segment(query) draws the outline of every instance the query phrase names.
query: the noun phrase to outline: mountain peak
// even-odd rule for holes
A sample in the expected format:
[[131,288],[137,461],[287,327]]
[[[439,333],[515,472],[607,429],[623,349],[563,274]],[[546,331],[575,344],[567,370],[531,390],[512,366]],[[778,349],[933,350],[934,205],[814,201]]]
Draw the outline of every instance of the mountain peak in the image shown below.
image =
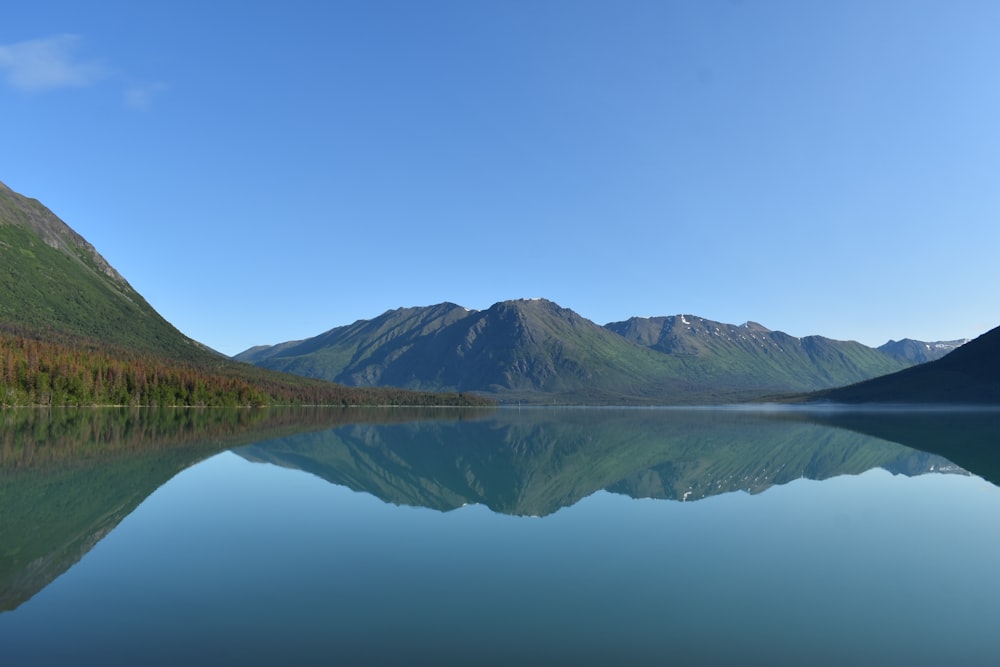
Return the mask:
[[765,333],[770,333],[773,331],[768,328],[756,322],[752,321],[747,321],[742,325],[742,328],[752,331],[756,332]]

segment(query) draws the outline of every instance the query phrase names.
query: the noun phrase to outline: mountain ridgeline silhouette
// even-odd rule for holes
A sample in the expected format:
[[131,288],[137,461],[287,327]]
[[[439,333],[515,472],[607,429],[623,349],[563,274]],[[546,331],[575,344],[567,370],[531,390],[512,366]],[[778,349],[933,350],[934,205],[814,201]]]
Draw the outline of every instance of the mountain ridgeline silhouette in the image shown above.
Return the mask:
[[601,326],[546,299],[502,301],[481,312],[450,303],[392,310],[377,317],[336,328],[309,339],[251,348],[234,358],[272,369],[358,386],[393,386],[420,390],[478,392],[506,401],[606,404],[709,403],[749,400],[793,392],[806,392],[846,385],[900,370],[916,363],[912,358],[850,342],[815,336],[799,338],[749,322],[739,326],[720,323],[689,315],[632,319]]
[[844,387],[822,392],[812,398],[842,403],[888,403],[997,405],[1000,401],[1000,326],[963,345],[942,358],[892,374]]
[[0,182],[0,325],[30,331],[100,341],[105,345],[112,345],[184,359],[201,358],[207,354],[205,348],[182,334],[157,313],[97,251],[91,244],[36,200],[22,196]]

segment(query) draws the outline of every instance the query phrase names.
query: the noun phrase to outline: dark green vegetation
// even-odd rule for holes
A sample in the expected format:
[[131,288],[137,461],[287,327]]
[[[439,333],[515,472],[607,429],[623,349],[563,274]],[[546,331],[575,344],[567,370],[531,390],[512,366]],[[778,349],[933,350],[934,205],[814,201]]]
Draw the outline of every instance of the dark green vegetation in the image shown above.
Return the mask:
[[201,346],[184,336],[163,319],[97,252],[94,248],[36,200],[25,198],[0,183],[0,324],[43,334],[53,333],[176,358],[199,358],[204,352]]
[[[426,417],[427,413],[404,408],[350,410],[340,409],[295,408],[244,410],[129,409],[123,408],[71,409],[18,408],[0,411],[0,611],[17,607],[75,563],[150,494],[182,470],[227,448],[303,432],[375,420],[385,423]],[[476,411],[464,409],[453,412],[469,419]],[[439,417],[448,412],[436,407],[432,412]]]
[[800,339],[753,324],[731,326],[693,317],[636,318],[602,327],[550,301],[538,299],[500,302],[485,311],[472,311],[451,303],[389,311],[372,320],[362,320],[306,340],[251,348],[235,358],[269,368],[359,386],[389,386],[438,391],[476,391],[508,401],[604,404],[729,402],[842,385],[899,370],[913,363],[854,342],[835,341],[817,336]]
[[0,183],[0,405],[92,405],[96,404],[213,406],[282,404],[373,405],[481,404],[485,401],[473,396],[443,396],[394,390],[349,388],[293,375],[282,375],[227,359],[188,338],[171,326],[82,238],[37,201],[23,197]]
[[446,510],[477,503],[504,514],[545,516],[603,489],[629,496],[691,501],[734,491],[756,493],[800,478],[821,479],[882,467],[898,474],[919,474],[934,469],[956,469],[943,459],[848,431],[751,413],[705,411],[534,409],[506,410],[459,423],[427,422],[390,425],[353,425],[259,443],[235,451],[247,459],[304,470],[331,482],[371,494],[387,502]]
[[820,393],[810,398],[845,403],[899,403],[1000,404],[1000,328],[996,328],[960,347],[943,358],[889,375],[841,388]]

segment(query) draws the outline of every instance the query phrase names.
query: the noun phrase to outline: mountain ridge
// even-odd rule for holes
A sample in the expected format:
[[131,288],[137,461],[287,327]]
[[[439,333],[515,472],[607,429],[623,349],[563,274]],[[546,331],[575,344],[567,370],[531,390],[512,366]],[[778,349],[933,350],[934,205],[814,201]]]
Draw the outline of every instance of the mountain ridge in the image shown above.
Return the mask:
[[985,404],[994,405],[1000,403],[1000,326],[970,341],[941,358],[894,373],[847,386],[817,393],[808,399],[847,403],[904,403]]
[[634,318],[601,326],[547,299],[517,299],[498,302],[482,312],[449,303],[389,310],[370,320],[360,320],[299,341],[251,347],[233,358],[274,369],[350,384],[482,392],[502,400],[614,403],[713,402],[759,398],[766,395],[815,390],[850,384],[911,366],[914,361],[851,341],[837,341],[820,336],[798,338],[751,321],[741,325],[722,324],[691,315]]
[[891,339],[877,348],[895,357],[912,361],[916,363],[923,363],[941,358],[952,351],[969,342],[969,338],[947,341],[937,341],[929,342],[907,338],[897,341]]
[[129,346],[165,352],[182,358],[206,348],[180,332],[155,311],[135,289],[80,235],[36,200],[24,197],[0,182],[0,322],[34,330],[52,330]]
[[697,357],[742,353],[755,356],[759,361],[756,372],[761,381],[778,382],[791,371],[797,376],[819,385],[844,384],[898,369],[898,365],[877,350],[853,341],[839,341],[815,335],[798,338],[752,321],[739,325],[725,324],[690,315],[678,315],[644,318],[631,318],[623,322],[610,322],[606,327],[635,342],[671,355],[689,355]]

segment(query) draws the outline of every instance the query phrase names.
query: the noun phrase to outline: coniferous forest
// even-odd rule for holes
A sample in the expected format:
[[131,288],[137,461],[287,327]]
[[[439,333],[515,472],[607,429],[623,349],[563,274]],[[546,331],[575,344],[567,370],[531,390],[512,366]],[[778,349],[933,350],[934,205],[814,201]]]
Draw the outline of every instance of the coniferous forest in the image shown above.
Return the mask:
[[490,402],[469,394],[439,394],[380,388],[350,388],[326,382],[277,374],[219,357],[216,364],[202,360],[186,362],[135,349],[118,348],[105,343],[49,332],[44,335],[3,325],[0,329],[0,406],[42,405],[63,406],[119,405],[136,406],[255,406],[279,404],[286,405],[484,405]]

